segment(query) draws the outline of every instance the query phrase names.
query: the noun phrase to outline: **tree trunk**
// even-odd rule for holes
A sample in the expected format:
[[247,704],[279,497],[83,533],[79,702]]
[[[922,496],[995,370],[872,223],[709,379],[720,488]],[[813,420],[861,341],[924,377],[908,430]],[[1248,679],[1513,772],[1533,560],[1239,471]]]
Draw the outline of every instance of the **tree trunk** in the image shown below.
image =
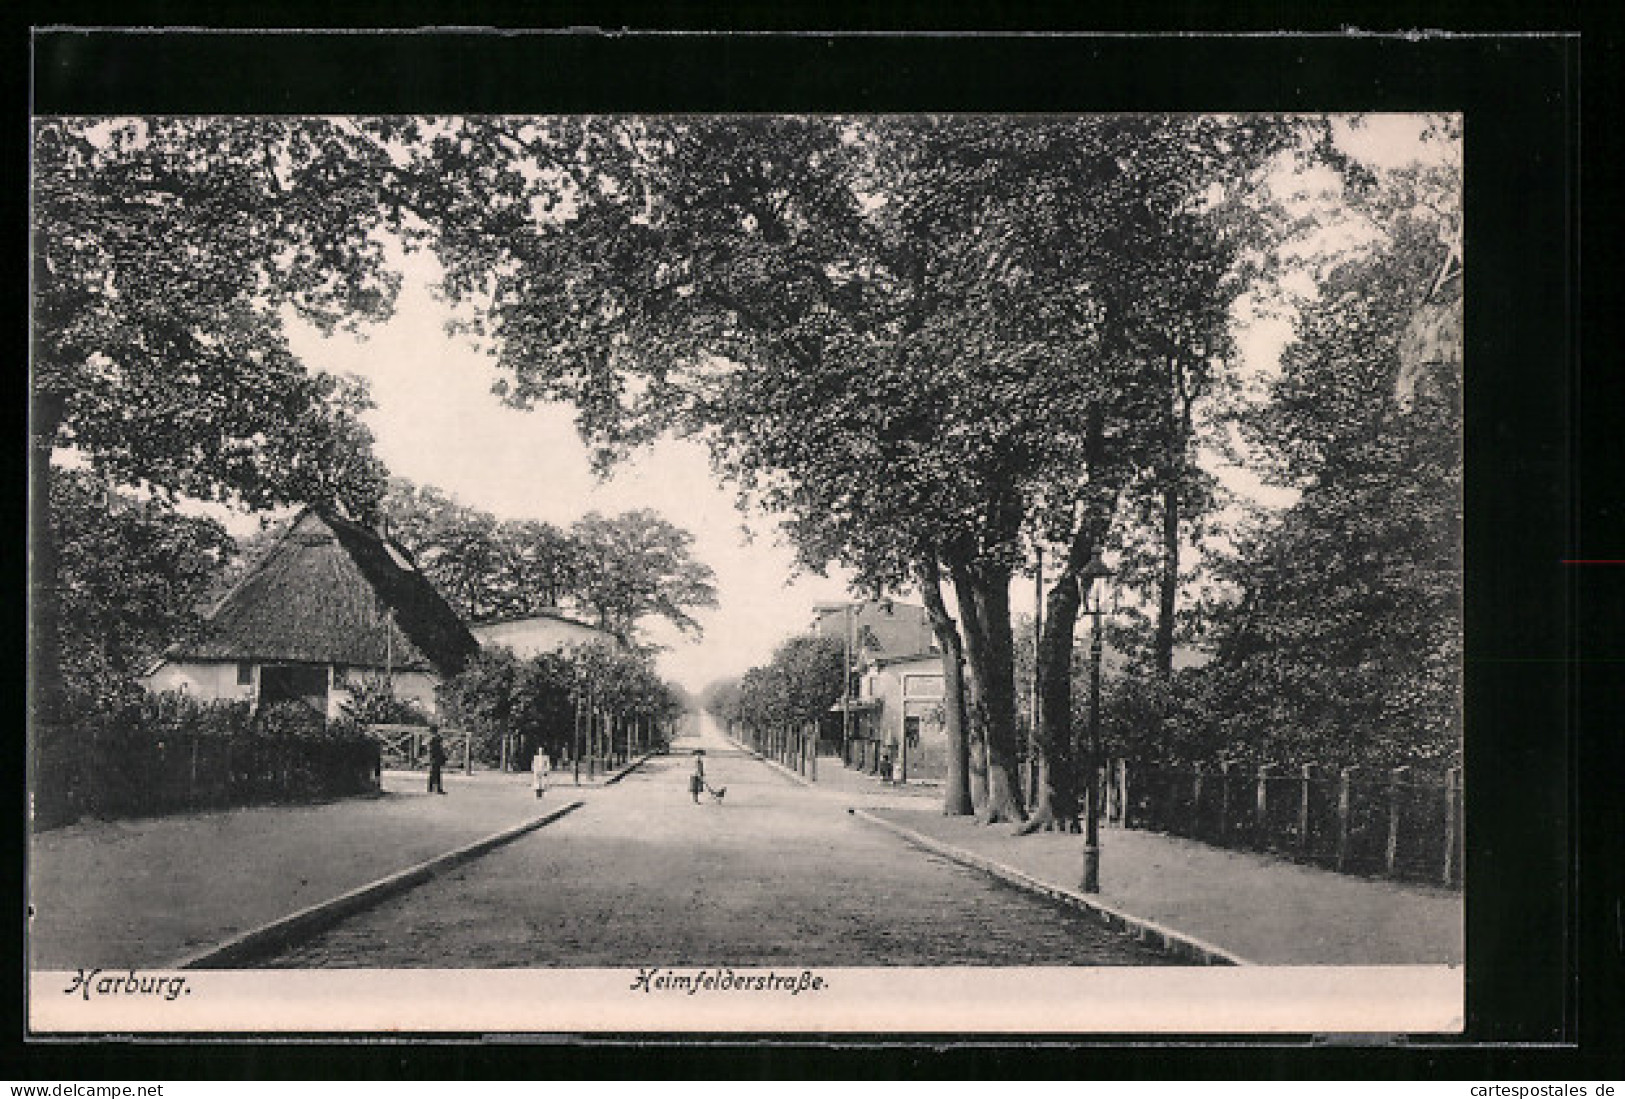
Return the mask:
[[1038,658],[1040,685],[1040,729],[1038,738],[1041,778],[1038,807],[1024,832],[1061,827],[1075,828],[1082,810],[1079,759],[1071,722],[1072,680],[1071,674],[1075,627],[1084,594],[1079,588],[1079,575],[1107,536],[1129,470],[1120,462],[1108,461],[1101,419],[1092,413],[1088,427],[1088,482],[1083,493],[1081,513],[1065,558],[1065,565],[1047,604],[1048,617]]
[[1025,833],[1043,830],[1076,830],[1080,809],[1077,784],[1076,757],[1071,719],[1073,634],[1081,602],[1075,569],[1066,568],[1046,600],[1046,618],[1038,651],[1037,748],[1039,759],[1037,797],[1033,815],[1021,832]]
[[1187,449],[1193,434],[1194,392],[1187,386],[1180,361],[1176,358],[1170,362],[1170,391],[1167,434],[1162,467],[1159,473],[1163,497],[1162,533],[1162,568],[1159,580],[1159,602],[1154,657],[1155,674],[1164,683],[1171,681],[1179,578],[1181,501],[1184,492],[1188,458]]
[[940,649],[944,680],[943,702],[946,746],[946,779],[942,812],[946,815],[963,816],[974,812],[970,786],[968,732],[965,717],[965,688],[963,670],[963,648],[957,625],[949,615],[941,595],[939,567],[934,556],[921,561],[916,570],[916,578]]
[[987,802],[978,815],[985,824],[1024,820],[1026,815],[1019,798],[1018,751],[1016,728],[1012,632],[1009,601],[1010,568],[1000,566],[956,564],[951,572],[965,630],[965,650],[975,686],[973,710],[983,735],[986,758]]
[[1163,475],[1162,566],[1159,581],[1159,597],[1154,649],[1154,666],[1157,677],[1165,683],[1171,679],[1177,591],[1179,580],[1179,532],[1180,476],[1176,466],[1168,466]]

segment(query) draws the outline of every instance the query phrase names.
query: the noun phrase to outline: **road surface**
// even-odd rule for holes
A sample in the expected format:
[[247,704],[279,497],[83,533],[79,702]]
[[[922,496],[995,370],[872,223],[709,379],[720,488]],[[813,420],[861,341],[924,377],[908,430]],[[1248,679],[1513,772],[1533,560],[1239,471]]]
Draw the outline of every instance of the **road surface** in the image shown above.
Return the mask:
[[[264,964],[274,967],[448,968],[682,966],[1158,965],[1174,962],[1072,910],[1061,908],[933,855],[849,816],[836,795],[800,786],[727,741],[706,717],[697,734],[678,740],[670,756],[656,757],[615,786],[579,793],[564,784],[548,792],[548,803],[581,796],[588,804],[563,819],[345,922]],[[695,748],[704,748],[707,780],[726,797],[693,804],[686,787]]]

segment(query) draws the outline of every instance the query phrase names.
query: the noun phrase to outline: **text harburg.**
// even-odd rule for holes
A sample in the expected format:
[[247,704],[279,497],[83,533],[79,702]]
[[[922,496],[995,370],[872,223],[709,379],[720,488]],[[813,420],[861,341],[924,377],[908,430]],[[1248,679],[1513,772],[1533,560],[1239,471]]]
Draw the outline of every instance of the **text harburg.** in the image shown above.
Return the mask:
[[798,973],[782,974],[776,971],[740,973],[731,968],[701,969],[680,973],[672,968],[639,968],[629,991],[656,992],[676,992],[693,995],[699,992],[776,992],[797,995],[803,992],[817,992],[827,990],[830,984],[825,979],[809,970],[802,970]]

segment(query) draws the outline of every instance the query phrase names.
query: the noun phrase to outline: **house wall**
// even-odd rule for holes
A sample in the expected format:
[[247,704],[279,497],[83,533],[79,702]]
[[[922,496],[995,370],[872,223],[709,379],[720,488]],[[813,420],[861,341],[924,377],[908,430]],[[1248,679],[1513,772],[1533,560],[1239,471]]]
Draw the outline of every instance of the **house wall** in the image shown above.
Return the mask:
[[[142,680],[146,689],[154,693],[176,691],[187,694],[201,701],[235,700],[254,701],[258,693],[260,665],[252,665],[253,684],[241,685],[237,683],[238,666],[237,662],[185,662],[164,664]],[[437,688],[440,682],[438,676],[422,671],[397,671],[391,676],[396,697],[417,702],[431,717],[438,716]],[[352,697],[340,682],[329,692],[327,714],[329,720],[341,716],[345,705]],[[355,677],[383,673],[381,669],[349,669],[348,676]]]
[[[879,710],[863,715],[864,734],[878,740],[879,751],[891,754],[895,775],[902,778],[905,765],[908,779],[943,779],[946,774],[946,731],[942,716],[944,685],[939,659],[927,658],[922,660],[871,667],[864,676],[862,697],[879,701]],[[919,742],[907,746],[906,759],[903,747],[906,718],[919,718]]]
[[202,701],[233,700],[253,701],[258,687],[258,666],[253,667],[253,683],[240,686],[237,681],[238,666],[237,662],[196,662],[174,663],[166,662],[143,680],[145,687],[153,693],[178,692],[186,694]]
[[522,659],[543,653],[596,644],[614,646],[613,635],[587,625],[549,617],[539,616],[511,621],[471,626],[470,630],[483,647],[507,647]]

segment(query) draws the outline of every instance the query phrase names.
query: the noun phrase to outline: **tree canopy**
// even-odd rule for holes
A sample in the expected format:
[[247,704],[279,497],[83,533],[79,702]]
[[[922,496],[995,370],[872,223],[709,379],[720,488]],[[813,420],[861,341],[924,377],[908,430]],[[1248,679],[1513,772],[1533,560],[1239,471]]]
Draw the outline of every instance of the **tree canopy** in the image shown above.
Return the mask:
[[703,435],[718,467],[752,501],[786,516],[809,564],[841,559],[876,583],[898,584],[940,564],[955,590],[971,675],[973,725],[986,740],[989,817],[1016,816],[1008,586],[1032,536],[1061,540],[1066,569],[1080,567],[1109,524],[1119,489],[1137,467],[1165,452],[1170,357],[1186,381],[1217,349],[1224,302],[1208,287],[1230,260],[1203,218],[1211,193],[1285,141],[1292,128],[1264,119],[1098,116],[1066,119],[843,118],[460,120],[425,155],[428,200],[451,291],[482,306],[482,331],[507,374],[510,400],[569,400],[606,459],[669,427]]
[[692,557],[693,536],[649,508],[612,516],[589,512],[565,530],[538,520],[498,520],[494,515],[460,503],[437,488],[394,478],[381,508],[393,535],[408,548],[440,591],[471,620],[481,621],[567,606],[597,619],[600,625],[628,643],[636,638],[640,622],[660,617],[687,632],[700,632],[691,611],[716,605],[715,576],[710,567]]
[[383,475],[358,416],[366,392],[350,382],[310,371],[290,352],[283,326],[285,310],[327,330],[360,326],[389,315],[399,277],[386,264],[382,232],[400,226],[399,211],[381,198],[378,171],[388,158],[378,143],[348,121],[267,117],[252,118],[40,119],[32,141],[31,265],[30,536],[34,588],[35,706],[48,717],[60,707],[57,553],[49,478],[53,452],[67,447],[100,475],[167,494],[240,501],[254,507],[290,502],[339,503],[368,518],[382,489]]

